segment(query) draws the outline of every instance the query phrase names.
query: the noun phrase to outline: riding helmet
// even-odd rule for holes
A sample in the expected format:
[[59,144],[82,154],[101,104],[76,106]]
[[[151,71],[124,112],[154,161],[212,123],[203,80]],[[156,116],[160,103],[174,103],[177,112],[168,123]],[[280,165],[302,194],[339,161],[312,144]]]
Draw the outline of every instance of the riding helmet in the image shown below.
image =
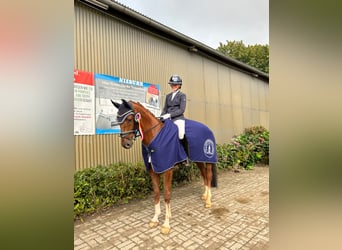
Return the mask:
[[172,75],[169,81],[169,84],[175,85],[180,84],[178,85],[182,85],[182,78],[181,80],[180,76],[176,75]]

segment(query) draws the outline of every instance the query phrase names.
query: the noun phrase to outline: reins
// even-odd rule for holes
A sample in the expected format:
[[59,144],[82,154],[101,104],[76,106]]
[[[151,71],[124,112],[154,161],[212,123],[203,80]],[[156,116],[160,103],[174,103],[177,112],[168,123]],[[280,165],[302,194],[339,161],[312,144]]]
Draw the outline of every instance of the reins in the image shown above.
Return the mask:
[[157,126],[163,124],[160,122],[158,123],[145,131],[145,133],[146,133],[157,127]]

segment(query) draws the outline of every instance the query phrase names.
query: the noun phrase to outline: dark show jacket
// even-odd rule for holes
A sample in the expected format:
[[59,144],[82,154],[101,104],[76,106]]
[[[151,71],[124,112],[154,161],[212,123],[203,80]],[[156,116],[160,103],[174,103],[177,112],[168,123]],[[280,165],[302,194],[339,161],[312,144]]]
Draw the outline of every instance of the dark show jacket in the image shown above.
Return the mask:
[[172,96],[172,92],[166,95],[165,104],[163,110],[161,114],[162,115],[169,113],[171,116],[171,120],[184,119],[185,119],[184,114],[186,106],[186,95],[180,91],[174,96],[173,100],[171,100]]

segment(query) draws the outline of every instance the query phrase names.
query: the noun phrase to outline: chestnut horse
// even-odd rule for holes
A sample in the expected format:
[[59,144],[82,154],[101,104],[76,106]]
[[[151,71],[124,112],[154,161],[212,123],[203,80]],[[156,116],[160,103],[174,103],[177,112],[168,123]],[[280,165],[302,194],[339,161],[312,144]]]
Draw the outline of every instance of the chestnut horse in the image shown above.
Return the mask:
[[[141,136],[142,142],[143,154],[145,148],[151,144],[156,136],[161,133],[162,128],[168,124],[177,128],[171,121],[167,122],[163,122],[142,105],[136,102],[122,100],[122,105],[111,100],[113,104],[118,110],[117,117],[117,121],[120,125],[120,130],[121,144],[126,150],[131,148],[136,137]],[[160,161],[163,162],[174,148],[183,156],[172,163],[171,167],[159,171],[155,170],[154,162],[151,159],[151,154],[144,158],[146,168],[151,177],[154,194],[154,199],[155,213],[149,224],[150,227],[156,227],[160,223],[158,218],[161,213],[160,200],[160,174],[163,174],[164,195],[165,205],[165,220],[161,230],[162,234],[168,234],[170,230],[171,207],[170,203],[173,171],[173,166],[185,160],[186,160],[186,154],[178,139],[177,129],[174,135],[177,141],[176,146],[163,143],[164,147],[167,147],[165,152],[161,152],[162,156]],[[201,198],[205,201],[205,208],[211,208],[211,187],[216,187],[217,183],[216,176],[216,163],[200,162],[196,162],[194,161],[199,168],[204,182],[204,192]],[[210,151],[214,147],[216,160],[216,146],[212,142]],[[203,146],[201,146],[201,150],[203,151]],[[160,151],[158,148],[156,151]]]

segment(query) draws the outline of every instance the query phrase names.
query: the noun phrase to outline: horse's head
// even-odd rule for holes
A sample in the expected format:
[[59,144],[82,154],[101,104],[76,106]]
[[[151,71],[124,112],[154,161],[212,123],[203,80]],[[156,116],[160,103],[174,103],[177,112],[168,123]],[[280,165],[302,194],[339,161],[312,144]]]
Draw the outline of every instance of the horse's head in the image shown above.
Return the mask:
[[117,116],[117,122],[119,123],[121,132],[120,134],[122,147],[123,147],[127,149],[131,148],[135,139],[139,134],[138,125],[134,118],[135,113],[133,108],[131,104],[125,100],[123,98],[122,100],[122,104],[117,103],[112,100],[111,101],[114,106],[118,109]]

